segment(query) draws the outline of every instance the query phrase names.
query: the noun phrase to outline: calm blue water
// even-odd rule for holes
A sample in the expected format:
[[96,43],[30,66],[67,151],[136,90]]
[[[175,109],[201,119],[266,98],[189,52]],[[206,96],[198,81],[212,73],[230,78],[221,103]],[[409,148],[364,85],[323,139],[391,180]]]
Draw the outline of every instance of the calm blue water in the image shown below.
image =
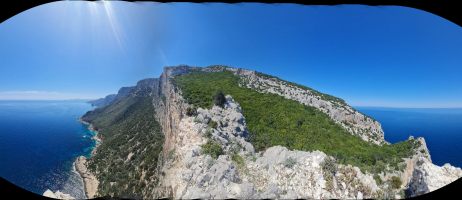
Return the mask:
[[79,154],[88,156],[96,143],[90,138],[94,133],[88,130],[86,126],[78,122],[78,118],[93,107],[83,101],[0,101],[0,176],[19,186],[35,193],[42,194],[47,189],[64,191],[78,198],[84,198],[82,182],[75,170],[73,166],[73,162]]
[[438,165],[442,165],[448,163],[458,167],[462,167],[462,108],[452,109],[417,109],[395,108],[383,108],[361,107],[357,107],[358,110],[372,117],[381,123],[385,134],[385,139],[392,143],[405,140],[411,135],[424,137],[430,152],[433,162]]

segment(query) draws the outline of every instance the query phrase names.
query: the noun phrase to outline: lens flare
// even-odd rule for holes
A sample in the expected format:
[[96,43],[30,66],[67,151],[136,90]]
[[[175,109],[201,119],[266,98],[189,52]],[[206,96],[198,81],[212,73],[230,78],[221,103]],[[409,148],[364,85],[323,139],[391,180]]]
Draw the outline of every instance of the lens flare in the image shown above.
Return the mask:
[[113,6],[111,2],[106,0],[103,0],[102,3],[106,17],[109,22],[113,35],[117,42],[121,50],[124,51],[123,38],[122,32],[117,19]]

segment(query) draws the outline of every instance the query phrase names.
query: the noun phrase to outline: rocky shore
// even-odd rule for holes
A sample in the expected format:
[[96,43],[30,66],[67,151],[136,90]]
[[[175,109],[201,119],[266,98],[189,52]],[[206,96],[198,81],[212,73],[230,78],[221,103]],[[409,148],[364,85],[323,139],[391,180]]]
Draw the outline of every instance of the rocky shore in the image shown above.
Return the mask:
[[89,171],[86,164],[87,160],[84,156],[81,156],[77,158],[77,159],[74,163],[77,171],[83,179],[84,185],[85,195],[86,193],[87,198],[93,198],[96,194],[99,182],[95,176]]
[[[90,172],[87,167],[87,158],[83,156],[79,156],[74,163],[77,172],[78,172],[82,179],[84,184],[84,190],[87,197],[88,198],[93,198],[96,194],[99,182],[95,175]],[[80,119],[80,122],[87,125],[89,130],[95,132],[95,135],[91,138],[96,141],[96,145],[93,149],[91,153],[91,157],[95,155],[96,151],[102,140],[98,137],[98,133],[95,129],[92,124]]]

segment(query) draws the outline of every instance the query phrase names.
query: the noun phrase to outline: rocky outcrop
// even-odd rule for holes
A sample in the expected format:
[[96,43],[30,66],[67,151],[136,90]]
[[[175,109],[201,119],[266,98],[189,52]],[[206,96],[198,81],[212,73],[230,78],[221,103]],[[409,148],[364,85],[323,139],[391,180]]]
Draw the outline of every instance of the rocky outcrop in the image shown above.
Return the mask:
[[[291,151],[284,147],[277,146],[269,148],[264,152],[256,154],[251,144],[247,140],[247,127],[239,105],[228,95],[224,108],[215,106],[210,109],[197,109],[197,116],[186,116],[181,119],[175,137],[172,141],[171,151],[167,155],[160,174],[163,174],[161,179],[160,188],[170,188],[171,195],[175,198],[265,198],[354,198],[371,197],[378,194],[379,189],[371,175],[363,174],[357,167],[334,164],[336,168],[334,172],[324,172],[323,164],[328,157],[324,153],[317,151],[313,152]],[[209,139],[220,144],[224,154],[215,159],[203,152],[202,147]],[[209,126],[211,121],[217,123],[216,127]]]
[[99,182],[95,175],[88,170],[86,165],[87,161],[87,159],[83,156],[79,156],[75,162],[75,168],[82,178],[84,183],[84,189],[87,197],[89,198],[93,198],[97,192]]
[[438,166],[434,164],[429,160],[423,157],[419,157],[415,162],[415,167],[411,178],[409,183],[409,187],[407,191],[410,196],[415,196],[431,192],[444,186],[462,177],[462,172],[461,168],[454,167],[449,164],[446,164],[442,166]]
[[60,191],[59,190],[55,192],[50,191],[52,190],[47,189],[43,194],[43,196],[56,199],[75,199],[75,198],[68,194],[63,193]]

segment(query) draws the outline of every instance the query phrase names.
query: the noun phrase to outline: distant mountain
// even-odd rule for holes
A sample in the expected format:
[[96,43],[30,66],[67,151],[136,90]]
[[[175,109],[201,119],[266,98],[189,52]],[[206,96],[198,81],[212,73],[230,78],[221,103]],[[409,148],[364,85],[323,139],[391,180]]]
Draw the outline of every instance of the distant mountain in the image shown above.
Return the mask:
[[98,99],[89,101],[87,102],[89,103],[93,106],[98,107],[103,107],[111,103],[115,99],[116,95],[117,94],[110,94],[103,98]]
[[380,123],[354,109],[341,99],[304,86],[255,71],[224,66],[196,67],[179,66],[166,68],[159,78],[145,79],[138,82],[136,86],[121,88],[117,95],[104,98],[95,103],[99,107],[82,115],[82,120],[92,124],[102,141],[95,154],[85,163],[89,170],[97,179],[97,193],[92,192],[88,197],[111,196],[133,198],[283,198],[400,198],[419,195],[432,191],[449,183],[462,176],[462,170],[448,165],[441,167],[433,165],[424,138],[412,138],[393,145],[385,141]]

